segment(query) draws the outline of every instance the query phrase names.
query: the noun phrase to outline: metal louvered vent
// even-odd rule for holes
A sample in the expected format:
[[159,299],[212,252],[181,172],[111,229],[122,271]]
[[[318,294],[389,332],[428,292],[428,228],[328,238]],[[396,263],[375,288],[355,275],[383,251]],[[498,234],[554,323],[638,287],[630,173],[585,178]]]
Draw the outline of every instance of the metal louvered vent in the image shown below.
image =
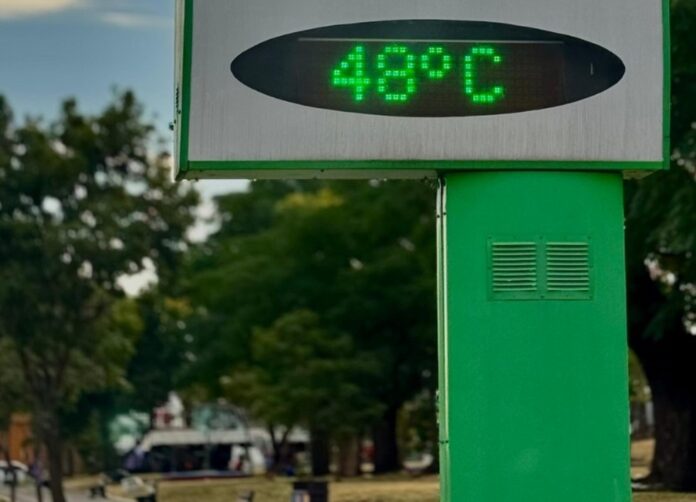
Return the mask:
[[493,300],[591,300],[593,296],[593,280],[591,248],[590,239],[581,238],[565,241],[540,237],[516,241],[489,238],[489,296]]
[[591,297],[591,284],[590,247],[588,242],[546,242],[546,285],[547,297],[552,298],[584,299]]
[[491,242],[490,248],[491,290],[494,298],[503,299],[530,299],[538,296],[538,244],[533,242]]

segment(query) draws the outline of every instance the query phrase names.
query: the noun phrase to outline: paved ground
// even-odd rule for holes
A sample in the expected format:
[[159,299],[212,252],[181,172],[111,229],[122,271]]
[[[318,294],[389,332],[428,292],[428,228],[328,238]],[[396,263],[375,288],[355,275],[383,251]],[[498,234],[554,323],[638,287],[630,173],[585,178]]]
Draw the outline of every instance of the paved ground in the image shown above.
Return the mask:
[[[37,502],[36,493],[34,487],[23,487],[19,489],[17,496],[17,502]],[[68,502],[94,502],[94,499],[90,499],[87,495],[85,491],[67,491],[66,495]],[[9,498],[9,489],[6,486],[0,487],[0,494]],[[46,502],[51,502],[51,498],[48,490],[44,490],[43,501]]]

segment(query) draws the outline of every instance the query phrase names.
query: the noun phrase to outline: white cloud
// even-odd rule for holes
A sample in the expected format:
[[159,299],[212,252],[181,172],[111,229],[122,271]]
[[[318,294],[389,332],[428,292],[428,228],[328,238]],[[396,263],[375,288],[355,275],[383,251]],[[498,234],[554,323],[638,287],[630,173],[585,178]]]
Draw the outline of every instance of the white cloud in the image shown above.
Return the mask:
[[140,3],[120,0],[0,0],[0,20],[23,18],[59,13],[73,8],[80,7],[90,10],[101,21],[112,26],[127,29],[148,29],[166,27],[172,27],[174,20],[167,17],[149,13],[137,12],[143,7]]
[[100,18],[105,23],[122,28],[131,29],[137,29],[159,27],[168,27],[172,25],[173,21],[164,17],[152,15],[127,12],[121,12],[114,11],[101,14]]
[[27,17],[54,13],[66,10],[78,6],[83,3],[83,0],[0,0],[0,19]]

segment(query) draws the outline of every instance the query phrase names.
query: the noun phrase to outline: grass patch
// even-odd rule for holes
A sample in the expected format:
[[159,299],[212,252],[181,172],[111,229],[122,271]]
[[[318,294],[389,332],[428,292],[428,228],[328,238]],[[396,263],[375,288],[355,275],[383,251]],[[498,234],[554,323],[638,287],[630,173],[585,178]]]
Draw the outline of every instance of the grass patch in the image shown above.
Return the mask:
[[640,493],[634,495],[634,502],[692,502],[696,501],[696,495],[661,493]]
[[[159,499],[163,502],[189,502],[193,500],[204,500],[208,502],[220,502],[234,500],[237,495],[250,490],[256,492],[255,502],[289,502],[292,489],[289,480],[278,478],[276,480],[256,479],[232,481],[213,481],[161,483],[159,487]],[[434,477],[415,480],[342,481],[332,483],[330,488],[331,502],[438,502],[438,480]]]
[[[274,480],[256,478],[247,480],[176,482],[161,483],[159,487],[159,502],[189,502],[194,501],[217,502],[227,502],[235,500],[236,496],[243,492],[253,490],[256,495],[255,502],[289,502],[291,493],[291,483],[286,479],[278,478]],[[351,480],[332,483],[330,488],[331,502],[439,502],[438,491],[438,480],[435,476],[416,479],[399,478],[395,479]],[[687,495],[660,493],[639,493],[634,496],[634,502],[696,502],[696,495]]]

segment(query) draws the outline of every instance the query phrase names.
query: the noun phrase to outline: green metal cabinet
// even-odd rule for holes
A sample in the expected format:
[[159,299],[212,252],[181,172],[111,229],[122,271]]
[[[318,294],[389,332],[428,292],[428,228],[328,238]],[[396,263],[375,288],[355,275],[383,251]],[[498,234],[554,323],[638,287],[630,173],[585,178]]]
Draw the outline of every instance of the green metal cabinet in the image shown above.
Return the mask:
[[630,481],[627,347],[626,340],[622,177],[620,173],[548,172],[472,172],[446,176],[441,192],[439,208],[440,234],[440,409],[442,484],[442,500],[454,502],[630,502]]

